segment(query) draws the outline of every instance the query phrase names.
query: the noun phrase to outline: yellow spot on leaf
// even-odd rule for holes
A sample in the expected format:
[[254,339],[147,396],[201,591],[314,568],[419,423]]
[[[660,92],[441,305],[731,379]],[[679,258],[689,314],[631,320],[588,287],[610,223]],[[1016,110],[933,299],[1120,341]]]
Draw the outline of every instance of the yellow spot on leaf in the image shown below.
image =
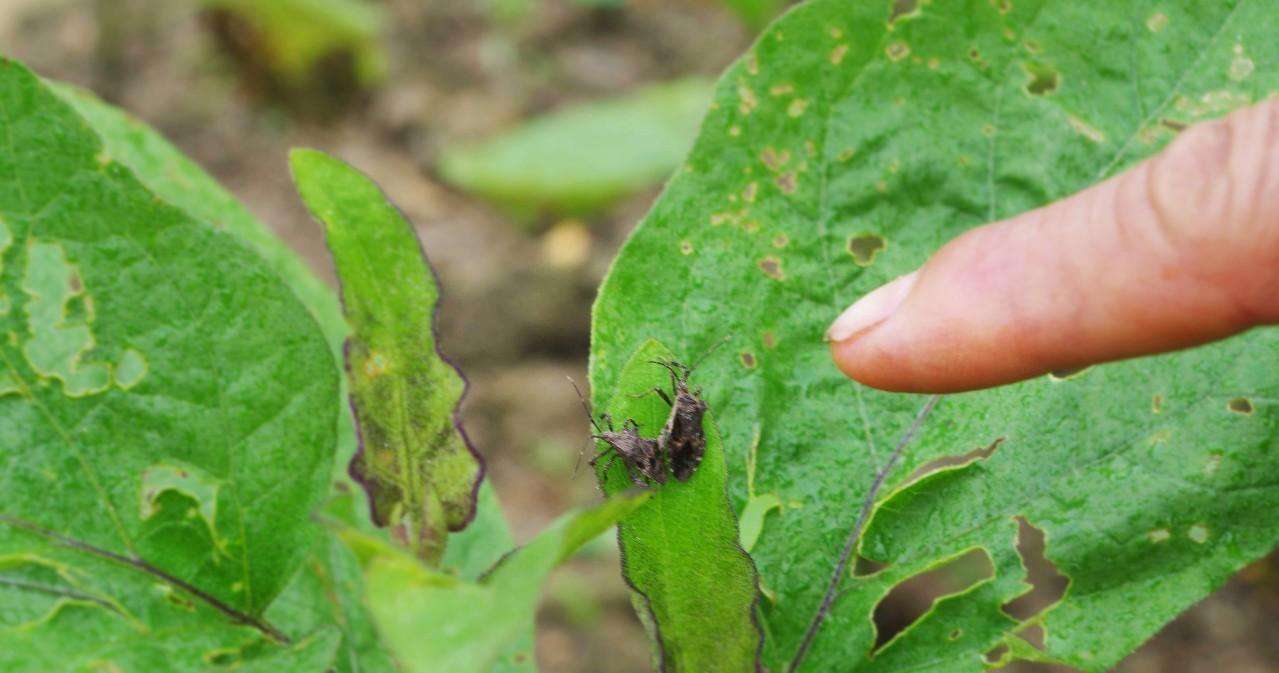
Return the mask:
[[788,115],[794,119],[803,115],[809,103],[806,99],[800,99],[796,98],[790,103],[787,110]]
[[728,131],[730,136],[736,137],[740,136],[741,132],[741,128],[736,125],[732,125]]
[[836,39],[841,39],[844,34],[841,28],[836,27],[832,27],[827,31],[831,38]]
[[846,55],[849,49],[848,45],[844,44],[839,44],[830,53],[828,59],[832,65],[839,65]]
[[893,61],[899,61],[909,55],[910,51],[909,45],[904,42],[898,42],[890,43],[884,50],[889,59]]
[[775,85],[769,89],[770,95],[776,97],[790,94],[794,92],[794,87],[790,84],[781,84],[779,85]]
[[1195,543],[1202,544],[1208,540],[1209,536],[1209,530],[1205,524],[1198,523],[1191,526],[1187,533],[1187,537]]
[[1078,117],[1068,114],[1067,119],[1068,124],[1078,133],[1093,142],[1098,143],[1104,142],[1106,139],[1103,133],[1098,129],[1090,125]]
[[749,115],[758,105],[758,100],[753,90],[742,81],[739,81],[737,89],[739,100],[739,111],[744,115]]
[[752,181],[743,189],[742,198],[745,202],[750,203],[755,202],[758,190],[758,182]]
[[1243,44],[1236,44],[1234,48],[1234,56],[1228,73],[1231,80],[1238,82],[1248,78],[1253,72],[1255,68],[1254,62],[1244,54]]
[[1216,473],[1220,467],[1222,456],[1219,454],[1214,454],[1209,456],[1204,466],[1203,471],[1204,474],[1210,476]]
[[1153,33],[1159,33],[1168,24],[1168,16],[1161,12],[1155,12],[1148,17],[1145,23],[1147,29]]
[[779,233],[774,237],[772,241],[772,245],[776,248],[783,248],[787,246],[789,242],[788,236],[784,233]]
[[690,241],[685,240],[680,242],[680,250],[682,254],[686,256],[691,255],[694,251],[694,247]]
[[375,379],[385,374],[388,368],[388,363],[386,359],[382,354],[375,352],[371,352],[368,358],[365,360],[363,368],[365,376],[370,379]]
[[1167,540],[1172,536],[1169,530],[1160,528],[1162,529],[1158,529],[1152,530],[1147,534],[1147,538],[1153,543],[1159,543]]

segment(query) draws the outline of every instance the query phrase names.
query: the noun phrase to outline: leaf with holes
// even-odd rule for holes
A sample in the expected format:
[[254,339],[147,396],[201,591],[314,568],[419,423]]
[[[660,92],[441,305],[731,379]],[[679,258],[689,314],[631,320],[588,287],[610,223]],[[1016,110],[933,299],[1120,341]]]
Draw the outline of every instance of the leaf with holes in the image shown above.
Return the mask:
[[158,199],[108,150],[77,113],[21,65],[5,60],[0,63],[0,120],[7,143],[0,164],[0,323],[0,438],[4,496],[0,506],[0,669],[17,671],[99,667],[126,670],[202,670],[213,660],[252,667],[255,661],[296,656],[327,664],[337,643],[332,627],[273,622],[264,616],[309,554],[315,530],[307,518],[326,494],[335,441],[338,378],[320,329],[283,283],[242,243]]
[[[707,445],[700,465],[686,482],[670,477],[665,485],[656,486],[649,502],[621,521],[618,537],[623,556],[625,578],[637,594],[635,604],[658,641],[655,655],[664,670],[712,672],[751,670],[762,637],[752,615],[758,594],[755,568],[740,544],[736,518],[727,502],[726,483],[727,474],[720,439],[712,418],[713,408],[702,418]],[[669,372],[654,362],[676,359],[668,348],[649,339],[629,359],[605,409],[613,418],[634,420],[643,436],[657,437],[672,409],[654,390],[670,388]],[[619,493],[633,486],[623,461],[600,456],[598,471],[604,493]]]
[[476,490],[482,474],[482,463],[455,422],[456,409],[466,386],[458,371],[438,354],[433,319],[439,290],[412,228],[370,179],[338,160],[313,150],[295,150],[290,158],[300,194],[316,218],[323,223],[343,290],[344,310],[354,330],[345,347],[352,402],[362,445],[351,464],[351,472],[368,491],[374,522],[390,528],[422,558],[435,565],[442,559],[448,531],[462,530],[474,515]]
[[[831,363],[821,335],[831,319],[858,296],[919,265],[942,244],[970,227],[1015,214],[1079,190],[1155,152],[1185,125],[1261,99],[1279,87],[1279,48],[1266,30],[1279,16],[1267,3],[1241,1],[1104,3],[990,2],[933,3],[812,0],[775,22],[724,76],[691,155],[618,257],[595,306],[591,379],[598,404],[617,386],[629,354],[648,338],[659,338],[684,353],[699,353],[727,333],[735,358],[712,357],[697,373],[723,434],[733,506],[740,512],[753,492],[776,493],[786,507],[765,523],[752,550],[767,595],[760,612],[767,635],[762,663],[775,672],[791,667],[861,500],[921,400],[866,389],[844,379]],[[845,576],[801,671],[983,670],[983,654],[1010,642],[1007,652],[1103,671],[1279,539],[1274,482],[1279,456],[1274,452],[1279,334],[1258,331],[1190,352],[1102,366],[1062,379],[1044,378],[1004,389],[956,396],[941,404],[893,474],[860,552],[882,570]],[[875,651],[874,606],[893,586],[966,553],[985,555],[989,573],[939,599],[933,611]],[[1044,532],[1047,555],[1069,586],[1049,611],[1035,613],[1014,599],[1028,589],[1017,547],[1019,526]],[[991,457],[905,484],[914,471],[940,457],[964,454],[1003,438]],[[754,490],[748,493],[745,470],[758,427]],[[1042,630],[1042,652],[1013,634]]]

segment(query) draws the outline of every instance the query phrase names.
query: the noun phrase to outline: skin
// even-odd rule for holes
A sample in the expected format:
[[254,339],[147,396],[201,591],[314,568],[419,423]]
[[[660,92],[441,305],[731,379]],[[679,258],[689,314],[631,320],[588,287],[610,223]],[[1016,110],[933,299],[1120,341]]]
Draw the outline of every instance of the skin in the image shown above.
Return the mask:
[[947,393],[1002,385],[1056,370],[1197,346],[1259,326],[1279,323],[1279,101],[1271,100],[1189,128],[1158,155],[1106,181],[1054,204],[966,232],[940,249],[914,274],[860,300],[837,320],[828,334],[835,363],[848,376],[870,386],[895,391]]

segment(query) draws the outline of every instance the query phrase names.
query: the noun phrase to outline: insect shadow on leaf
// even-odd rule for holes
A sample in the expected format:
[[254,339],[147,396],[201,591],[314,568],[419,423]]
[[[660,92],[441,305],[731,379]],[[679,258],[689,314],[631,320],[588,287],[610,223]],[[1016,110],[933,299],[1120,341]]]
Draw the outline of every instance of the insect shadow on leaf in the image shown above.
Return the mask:
[[595,431],[591,439],[604,442],[607,446],[587,462],[593,468],[602,457],[610,456],[602,471],[606,474],[616,460],[621,460],[631,481],[642,488],[652,483],[662,484],[666,482],[666,459],[658,441],[640,436],[638,424],[632,419],[624,420],[621,431],[616,429],[609,414],[601,414],[600,419],[608,429],[604,430],[596,419],[589,405],[575,381],[569,378]]

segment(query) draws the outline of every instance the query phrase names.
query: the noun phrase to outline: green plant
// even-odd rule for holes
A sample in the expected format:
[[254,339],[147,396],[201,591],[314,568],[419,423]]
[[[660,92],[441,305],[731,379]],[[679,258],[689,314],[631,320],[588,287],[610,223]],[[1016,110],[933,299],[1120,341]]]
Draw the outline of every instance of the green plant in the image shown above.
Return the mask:
[[[299,150],[291,162],[300,194],[326,231],[343,287],[345,320],[334,297],[239,204],[153,132],[79,91],[42,81],[14,61],[0,65],[0,453],[6,460],[0,509],[0,670],[532,671],[532,612],[551,569],[615,522],[637,608],[654,641],[656,666],[669,671],[979,671],[1020,658],[1104,671],[1279,538],[1273,491],[1276,333],[1262,330],[1194,351],[1091,368],[992,391],[929,400],[862,389],[837,375],[819,338],[829,318],[854,297],[911,268],[957,232],[1076,191],[1153,152],[1187,124],[1260,99],[1279,87],[1279,50],[1265,31],[1275,12],[1258,3],[1220,1],[1126,5],[1007,2],[926,3],[813,0],[780,18],[721,80],[694,149],[617,259],[596,303],[591,370],[595,405],[655,436],[669,410],[652,390],[668,380],[652,360],[705,358],[693,376],[708,402],[706,456],[692,478],[633,494],[621,465],[599,463],[604,504],[566,515],[519,550],[452,414],[464,386],[436,351],[431,327],[438,288],[409,225],[366,176],[330,156]],[[871,615],[891,589],[938,568],[964,567],[963,582],[890,642],[878,642]],[[1068,586],[1060,600],[1032,615],[1011,606],[1029,590],[1017,539],[1036,528]],[[349,386],[365,446],[358,452],[336,359],[345,338]],[[1042,648],[1021,637],[1034,626],[1046,634]],[[354,457],[363,485],[345,477]]]
[[[770,493],[787,505],[766,518],[751,552],[767,595],[757,612],[764,632],[762,663],[772,671],[789,670],[823,599],[825,585],[872,479],[923,400],[866,389],[844,380],[830,364],[821,335],[830,318],[859,295],[917,266],[944,242],[967,228],[1073,193],[1155,151],[1184,125],[1260,99],[1276,89],[1275,46],[1258,28],[1273,19],[1273,10],[1257,3],[853,3],[817,0],[796,8],[766,30],[752,50],[724,74],[694,150],[615,261],[595,307],[591,374],[598,405],[620,384],[629,355],[650,337],[663,340],[682,358],[694,357],[727,334],[731,343],[697,372],[722,434],[734,510]],[[983,670],[983,654],[1004,646],[1002,656],[1062,662],[1087,670],[1105,670],[1244,564],[1267,553],[1279,538],[1268,482],[1276,469],[1269,405],[1276,383],[1267,366],[1279,353],[1274,331],[1259,331],[1196,351],[1117,364],[943,400],[888,481],[857,553],[887,566],[875,574],[845,576],[800,671]],[[989,558],[992,574],[936,602],[931,613],[878,649],[871,613],[893,586],[972,551]],[[1041,613],[1014,617],[1001,608],[1029,589],[1016,547],[1020,519],[1046,533],[1046,555],[1071,582],[1063,598]],[[995,443],[994,453],[911,480],[911,474],[942,456],[960,456]],[[1047,632],[1042,652],[1016,635],[1034,625]]]
[[710,97],[710,84],[695,78],[650,86],[618,98],[564,109],[534,120],[481,143],[450,148],[440,159],[440,172],[447,181],[490,200],[525,219],[544,212],[573,215],[589,213],[631,193],[660,182],[674,169],[687,151]]

